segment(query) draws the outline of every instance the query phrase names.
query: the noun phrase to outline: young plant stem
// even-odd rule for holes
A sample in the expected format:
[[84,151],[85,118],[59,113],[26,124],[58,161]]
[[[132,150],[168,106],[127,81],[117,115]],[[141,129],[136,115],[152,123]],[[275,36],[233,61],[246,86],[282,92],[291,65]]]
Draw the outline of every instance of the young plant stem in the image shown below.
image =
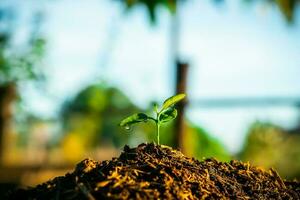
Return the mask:
[[156,124],[157,128],[157,140],[158,146],[160,142],[160,137],[159,139],[160,135],[160,131],[159,133],[160,129],[159,131],[160,126],[159,123]]
[[160,121],[159,120],[160,114],[161,113],[156,110],[156,121],[157,135],[157,143],[159,146],[160,140],[159,136],[160,138],[160,129],[159,131],[160,127]]

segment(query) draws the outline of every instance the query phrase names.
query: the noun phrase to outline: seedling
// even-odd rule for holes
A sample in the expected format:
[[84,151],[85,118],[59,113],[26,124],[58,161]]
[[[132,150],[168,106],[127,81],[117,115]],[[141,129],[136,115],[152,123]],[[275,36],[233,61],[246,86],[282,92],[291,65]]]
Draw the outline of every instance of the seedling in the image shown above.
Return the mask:
[[154,107],[155,118],[147,115],[148,114],[142,113],[137,113],[129,116],[121,121],[120,126],[123,127],[128,130],[130,129],[131,125],[143,122],[147,123],[150,119],[151,120],[156,123],[157,140],[157,144],[159,144],[160,130],[160,126],[165,123],[170,121],[176,118],[177,114],[177,110],[173,106],[180,101],[185,98],[186,94],[178,94],[176,95],[171,97],[165,100],[161,108],[159,109],[157,103]]

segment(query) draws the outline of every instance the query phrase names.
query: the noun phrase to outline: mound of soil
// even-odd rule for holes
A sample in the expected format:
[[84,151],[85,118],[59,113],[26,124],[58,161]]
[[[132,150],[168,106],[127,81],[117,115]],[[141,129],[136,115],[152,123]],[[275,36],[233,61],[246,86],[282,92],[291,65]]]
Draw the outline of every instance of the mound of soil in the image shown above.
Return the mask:
[[91,200],[96,199],[300,199],[300,183],[295,181],[291,182],[282,180],[274,169],[265,171],[261,169],[239,161],[232,161],[228,163],[220,162],[214,159],[207,159],[203,161],[199,161],[193,158],[186,157],[180,152],[169,147],[152,144],[142,144],[135,148],[130,148],[126,145],[120,156],[109,161],[97,162],[93,160],[89,159],[84,160],[78,164],[73,172],[44,183],[33,188],[19,189],[10,195],[9,199],[87,199]]

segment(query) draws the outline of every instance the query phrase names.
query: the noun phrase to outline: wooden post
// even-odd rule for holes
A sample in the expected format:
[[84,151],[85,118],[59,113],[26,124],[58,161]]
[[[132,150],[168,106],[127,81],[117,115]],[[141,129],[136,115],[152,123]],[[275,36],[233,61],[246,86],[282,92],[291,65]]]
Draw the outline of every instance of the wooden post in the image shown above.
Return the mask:
[[14,83],[8,83],[8,84],[0,86],[0,165],[1,165],[3,160],[4,146],[5,137],[8,131],[9,127],[12,117],[12,110],[11,108],[12,104],[16,97],[16,87]]
[[[176,85],[175,92],[176,94],[181,93],[186,93],[187,79],[188,67],[188,63],[186,63],[180,62],[179,50],[180,46],[180,26],[179,13],[180,11],[179,6],[176,6],[176,12],[172,16],[171,20],[170,39],[170,47],[171,59],[174,60],[174,64],[176,68]],[[183,146],[184,134],[184,110],[186,102],[186,100],[178,103],[177,106],[178,111],[178,115],[175,121],[175,139],[174,144],[175,142],[175,147],[181,149],[182,152],[184,152]]]
[[[178,103],[177,106],[178,111],[178,115],[175,122],[175,144],[176,148],[179,148],[184,153],[183,143],[184,137],[185,128],[184,123],[185,106],[187,101],[185,100]],[[179,61],[177,61],[176,66],[176,94],[181,93],[186,93],[187,82],[188,68],[188,63],[184,63]]]

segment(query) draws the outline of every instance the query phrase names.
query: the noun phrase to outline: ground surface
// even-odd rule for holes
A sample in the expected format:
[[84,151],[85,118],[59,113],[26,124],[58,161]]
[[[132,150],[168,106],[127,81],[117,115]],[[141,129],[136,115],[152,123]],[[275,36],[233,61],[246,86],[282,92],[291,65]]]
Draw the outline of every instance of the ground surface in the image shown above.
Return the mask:
[[242,162],[234,161],[227,163],[219,162],[213,159],[208,159],[201,162],[195,159],[184,156],[181,152],[174,150],[169,147],[155,145],[156,144],[142,144],[135,148],[124,147],[124,150],[119,157],[108,161],[98,162],[87,159],[78,164],[73,172],[39,185],[34,188],[20,189],[11,194],[9,199],[87,199],[91,200],[96,199],[300,199],[300,183],[284,181],[279,176],[276,171],[272,170],[266,171]]

